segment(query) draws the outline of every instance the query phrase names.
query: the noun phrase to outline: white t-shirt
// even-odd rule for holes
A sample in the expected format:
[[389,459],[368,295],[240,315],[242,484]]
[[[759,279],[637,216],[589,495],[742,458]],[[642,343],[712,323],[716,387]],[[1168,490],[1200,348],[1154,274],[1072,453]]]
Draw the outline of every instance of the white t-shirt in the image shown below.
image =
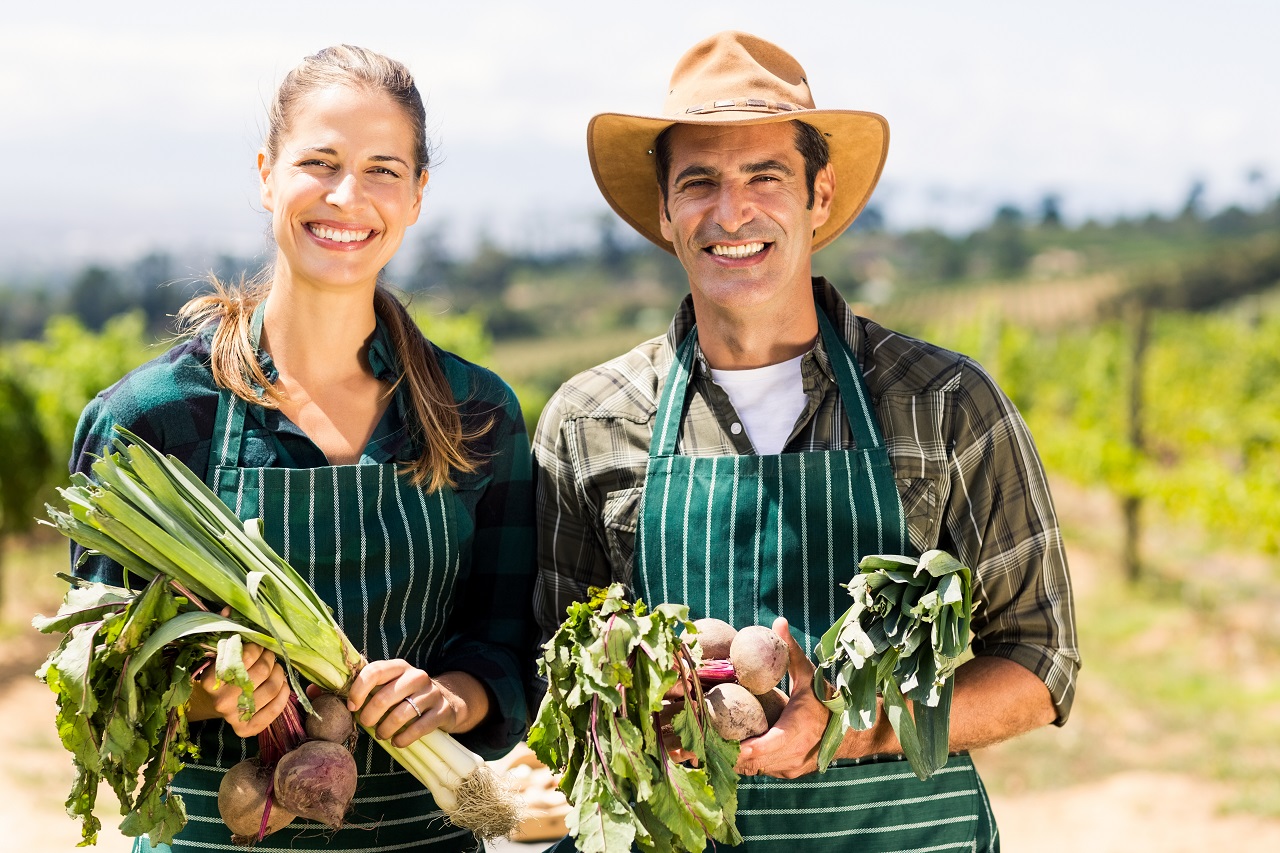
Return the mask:
[[[781,452],[806,404],[801,368],[803,355],[787,361],[755,369],[737,370],[711,370],[712,379],[724,389],[741,421],[754,448],[759,455],[775,455]],[[738,424],[730,428],[736,433]]]

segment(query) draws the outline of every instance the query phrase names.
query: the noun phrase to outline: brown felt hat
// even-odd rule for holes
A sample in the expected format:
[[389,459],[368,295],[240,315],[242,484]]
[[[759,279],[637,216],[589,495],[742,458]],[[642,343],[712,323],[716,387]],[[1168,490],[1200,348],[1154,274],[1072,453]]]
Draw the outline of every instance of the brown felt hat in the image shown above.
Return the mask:
[[589,159],[597,184],[611,207],[640,233],[666,251],[674,253],[673,245],[662,236],[659,225],[660,190],[657,181],[654,145],[658,134],[673,124],[721,125],[725,123],[758,124],[802,119],[820,131],[827,140],[836,176],[836,191],[828,221],[815,233],[813,251],[822,248],[846,229],[865,206],[881,174],[888,148],[888,123],[881,115],[866,111],[816,109],[804,70],[794,58],[772,43],[746,33],[729,31],[716,34],[694,46],[676,64],[661,117],[600,113],[589,122],[587,136]]

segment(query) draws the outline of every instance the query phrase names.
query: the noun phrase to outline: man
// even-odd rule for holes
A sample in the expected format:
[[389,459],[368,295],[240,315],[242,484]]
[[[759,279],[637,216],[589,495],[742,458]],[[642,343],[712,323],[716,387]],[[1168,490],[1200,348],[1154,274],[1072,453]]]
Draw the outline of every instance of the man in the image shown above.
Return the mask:
[[[688,603],[692,618],[715,615],[734,625],[771,624],[789,644],[791,700],[772,730],[741,745],[738,826],[751,849],[999,849],[985,793],[966,752],[1068,717],[1079,663],[1065,556],[1042,468],[1021,417],[988,376],[963,356],[902,336],[854,315],[830,283],[811,277],[811,254],[842,233],[866,203],[884,165],[888,131],[884,118],[867,112],[815,109],[803,68],[779,47],[744,33],[721,33],[695,46],[677,63],[662,117],[599,114],[588,127],[588,147],[597,182],[612,207],[642,234],[680,258],[691,288],[667,334],[567,382],[547,405],[536,433],[541,567],[534,603],[545,631],[555,630],[569,603],[586,597],[588,587],[621,580],[645,601]],[[811,692],[813,668],[804,653],[851,602],[841,588],[868,553],[919,553],[936,546],[975,570],[972,658],[955,675],[950,762],[926,783],[911,774],[884,713],[870,731],[847,733],[833,767],[818,776],[815,750],[829,714]]]

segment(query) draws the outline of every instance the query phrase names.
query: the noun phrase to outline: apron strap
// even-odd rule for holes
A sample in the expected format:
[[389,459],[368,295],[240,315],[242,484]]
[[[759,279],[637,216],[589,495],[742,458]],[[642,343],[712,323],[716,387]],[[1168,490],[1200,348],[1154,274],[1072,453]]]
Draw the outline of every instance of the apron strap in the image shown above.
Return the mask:
[[[862,374],[846,341],[836,333],[824,310],[815,305],[821,334],[841,397],[841,404],[857,449],[881,448],[883,443]],[[674,455],[687,398],[687,389],[693,369],[697,330],[696,324],[678,347],[659,399],[655,427],[651,439],[649,457],[654,458]]]
[[695,325],[678,347],[659,400],[655,428],[651,437],[650,458],[674,455],[687,394],[687,388],[693,366],[697,329]]
[[[223,388],[219,390],[219,400],[215,417],[209,465],[206,474],[206,484],[217,493],[218,468],[238,468],[242,446],[247,407],[247,402]],[[255,307],[250,326],[251,344],[256,352],[260,340],[265,306],[265,300]]]
[[864,449],[882,447],[882,438],[871,407],[870,396],[861,372],[846,340],[836,333],[824,310],[818,310],[817,315],[828,358],[835,374],[842,401],[842,406],[857,448]]

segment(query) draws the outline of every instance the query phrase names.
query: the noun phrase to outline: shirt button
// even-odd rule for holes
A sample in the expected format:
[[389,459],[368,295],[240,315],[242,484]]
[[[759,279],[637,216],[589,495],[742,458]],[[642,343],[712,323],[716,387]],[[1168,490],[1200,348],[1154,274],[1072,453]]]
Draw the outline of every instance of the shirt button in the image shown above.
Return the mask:
[[730,430],[733,435],[737,435],[741,434],[743,429],[741,423],[733,423],[730,428]]

